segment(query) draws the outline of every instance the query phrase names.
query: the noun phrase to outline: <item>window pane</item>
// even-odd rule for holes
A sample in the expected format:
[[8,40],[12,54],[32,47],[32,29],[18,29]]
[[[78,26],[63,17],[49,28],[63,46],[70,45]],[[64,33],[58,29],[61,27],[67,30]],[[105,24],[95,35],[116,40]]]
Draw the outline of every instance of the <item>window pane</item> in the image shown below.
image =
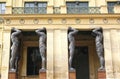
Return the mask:
[[33,1],[33,3],[31,2],[27,2],[29,3],[25,3],[25,7],[34,7],[35,6]]
[[47,5],[47,3],[43,3],[43,7],[46,7]]
[[38,7],[42,7],[42,4],[40,3],[38,3]]
[[115,6],[117,3],[118,2],[108,2],[108,6]]
[[5,10],[5,3],[3,3],[2,6],[2,10]]
[[82,7],[88,7],[88,2],[79,2],[78,4],[75,2],[68,2],[65,4],[69,7],[73,7],[77,6]]
[[47,3],[38,3],[38,7],[46,7],[47,5]]
[[67,2],[67,6],[75,6],[76,5],[75,2]]
[[26,2],[25,7],[29,7],[29,4],[27,3]]
[[4,14],[5,12],[5,3],[0,3],[0,14]]
[[28,7],[35,7],[34,3],[30,3],[30,6]]
[[88,7],[88,2],[83,2],[79,3],[79,6],[84,7]]

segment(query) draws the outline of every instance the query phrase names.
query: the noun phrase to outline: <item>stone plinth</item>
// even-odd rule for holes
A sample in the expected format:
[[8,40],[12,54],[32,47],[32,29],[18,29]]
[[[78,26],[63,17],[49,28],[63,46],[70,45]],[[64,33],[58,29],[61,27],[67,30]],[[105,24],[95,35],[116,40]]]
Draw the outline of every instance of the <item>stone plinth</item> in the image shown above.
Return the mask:
[[106,79],[106,72],[104,71],[98,71],[98,79]]
[[69,79],[76,79],[76,71],[74,70],[71,71],[70,69],[69,74]]
[[39,73],[39,79],[46,79],[46,70],[40,70]]
[[17,79],[17,73],[15,72],[9,72],[9,79]]

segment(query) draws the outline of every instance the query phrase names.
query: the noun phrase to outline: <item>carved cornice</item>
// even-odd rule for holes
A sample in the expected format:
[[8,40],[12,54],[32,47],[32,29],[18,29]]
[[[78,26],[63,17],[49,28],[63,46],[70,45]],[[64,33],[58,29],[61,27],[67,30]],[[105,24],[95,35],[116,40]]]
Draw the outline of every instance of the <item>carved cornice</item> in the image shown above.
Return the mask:
[[44,14],[46,15],[40,14],[28,14],[30,15],[24,14],[18,14],[12,15],[14,14],[8,14],[0,15],[0,17],[2,17],[6,19],[7,17],[7,19],[10,18],[12,19],[17,18],[116,18],[120,17],[120,16],[119,12],[117,15],[117,13],[115,14]]
[[92,14],[87,15],[83,14],[82,16],[82,14],[78,15],[62,14],[48,14],[42,15],[38,14],[40,15],[35,14],[31,15],[23,14],[25,15],[19,14],[21,15],[15,15],[5,14],[0,17],[4,18],[4,28],[7,29],[11,29],[11,27],[15,27],[21,29],[27,29],[25,30],[31,29],[35,29],[43,27],[43,26],[48,28],[50,29],[54,28],[52,29],[61,29],[61,28],[65,29],[70,26],[75,27],[73,28],[84,29],[91,29],[95,27],[104,27],[105,29],[112,28],[116,28],[120,29],[120,15],[118,14],[96,14],[90,15]]

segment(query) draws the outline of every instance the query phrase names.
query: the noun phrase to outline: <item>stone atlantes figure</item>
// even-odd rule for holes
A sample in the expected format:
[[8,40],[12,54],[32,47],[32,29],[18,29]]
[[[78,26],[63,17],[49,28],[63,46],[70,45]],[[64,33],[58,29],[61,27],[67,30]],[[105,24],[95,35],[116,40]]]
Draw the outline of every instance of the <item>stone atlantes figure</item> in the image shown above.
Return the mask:
[[98,27],[100,28],[96,28],[92,30],[92,34],[96,37],[95,40],[96,44],[96,48],[97,54],[99,58],[100,63],[100,67],[99,70],[104,70],[105,68],[105,64],[104,57],[103,52],[104,54],[103,43],[103,39],[102,28]]
[[72,68],[72,61],[75,50],[75,40],[74,35],[79,31],[73,28],[69,27],[68,30],[68,34],[69,46],[69,55],[70,53],[69,60],[69,66],[70,70],[74,70],[74,68]]
[[18,50],[19,42],[20,42],[18,37],[21,33],[21,30],[15,29],[17,28],[12,28],[13,33],[11,35],[11,43],[12,41],[11,51],[10,64],[10,71],[16,72],[15,71],[17,70],[18,56]]
[[43,27],[42,29],[39,29],[35,31],[39,36],[39,49],[42,60],[42,66],[41,70],[45,70],[45,66],[46,62],[45,64],[46,60],[45,54],[46,50],[46,42],[45,44],[46,40],[46,28]]

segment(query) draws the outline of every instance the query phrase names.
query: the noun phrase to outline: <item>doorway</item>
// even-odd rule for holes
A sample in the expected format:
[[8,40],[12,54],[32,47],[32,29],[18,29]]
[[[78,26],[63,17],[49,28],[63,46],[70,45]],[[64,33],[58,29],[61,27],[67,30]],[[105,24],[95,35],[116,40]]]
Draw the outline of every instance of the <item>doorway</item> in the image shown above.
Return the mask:
[[89,54],[88,50],[88,46],[76,46],[75,49],[76,53],[75,51],[74,58],[73,59],[76,71],[76,79],[89,79],[89,56],[88,52]]
[[39,75],[39,69],[41,69],[41,57],[39,51],[39,47],[28,47],[27,50],[27,75]]
[[75,35],[75,51],[73,59],[72,66],[75,68],[76,72],[75,71],[76,75],[76,79],[97,79],[97,71],[99,67],[99,60],[96,52],[95,39],[91,34],[91,31],[79,31],[77,35]]

